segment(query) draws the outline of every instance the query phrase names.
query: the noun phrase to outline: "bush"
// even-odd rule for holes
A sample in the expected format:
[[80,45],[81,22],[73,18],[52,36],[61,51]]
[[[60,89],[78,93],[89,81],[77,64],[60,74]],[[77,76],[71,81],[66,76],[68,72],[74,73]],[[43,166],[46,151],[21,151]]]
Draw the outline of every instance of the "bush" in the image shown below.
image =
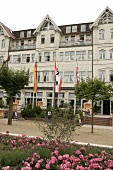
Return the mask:
[[26,118],[24,117],[31,118],[31,117],[34,118],[40,115],[42,111],[42,109],[38,106],[34,106],[33,110],[31,105],[28,105],[27,108],[25,108],[21,111],[22,117]]

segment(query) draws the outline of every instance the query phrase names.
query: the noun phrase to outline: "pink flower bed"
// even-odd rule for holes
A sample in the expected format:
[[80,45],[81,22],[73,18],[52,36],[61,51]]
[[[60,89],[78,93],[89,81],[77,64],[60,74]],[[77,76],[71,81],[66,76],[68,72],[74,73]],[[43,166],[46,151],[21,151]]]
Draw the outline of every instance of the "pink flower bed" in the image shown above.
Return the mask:
[[[51,149],[51,153],[50,158],[46,158],[42,156],[41,156],[36,152],[33,153],[32,156],[22,161],[21,166],[21,170],[113,170],[113,158],[112,154],[105,151],[106,149],[103,150],[99,153],[92,152],[87,152],[87,148],[91,147],[89,146],[80,146],[79,148],[75,149],[76,144],[67,144],[60,141],[61,140],[56,141],[52,141],[50,142],[41,140],[40,137],[30,138],[26,137],[26,135],[18,136],[19,137],[6,138],[2,133],[0,136],[0,142],[4,143],[5,142],[10,143],[10,146],[12,150],[16,150],[18,148],[24,150],[26,150],[29,146],[31,149],[40,148],[44,148]],[[11,167],[7,166],[6,167],[2,167],[2,170],[12,170]],[[65,153],[61,155],[61,150],[63,151],[64,149]],[[69,154],[70,150],[73,150],[73,154]],[[94,148],[91,148],[91,150],[95,150],[95,146]]]

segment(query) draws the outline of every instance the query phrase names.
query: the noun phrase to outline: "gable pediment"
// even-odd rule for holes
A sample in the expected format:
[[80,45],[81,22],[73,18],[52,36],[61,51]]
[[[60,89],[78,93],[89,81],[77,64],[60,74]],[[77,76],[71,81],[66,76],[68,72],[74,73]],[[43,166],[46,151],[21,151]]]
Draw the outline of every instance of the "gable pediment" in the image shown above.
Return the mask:
[[43,20],[42,21],[34,32],[33,34],[40,32],[38,31],[42,31],[55,30],[61,32],[62,32],[60,29],[51,18],[48,14],[47,14]]
[[98,17],[91,26],[90,29],[95,26],[97,26],[103,24],[113,23],[113,11],[107,6]]

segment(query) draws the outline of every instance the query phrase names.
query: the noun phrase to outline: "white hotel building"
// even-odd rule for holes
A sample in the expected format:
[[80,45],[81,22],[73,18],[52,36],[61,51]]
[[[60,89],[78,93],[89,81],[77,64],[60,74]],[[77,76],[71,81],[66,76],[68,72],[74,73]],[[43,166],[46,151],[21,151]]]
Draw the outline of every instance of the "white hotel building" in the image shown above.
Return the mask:
[[[6,26],[2,23],[0,23],[0,65],[10,54],[10,61],[8,62],[8,66],[16,69],[25,68],[30,68],[30,82],[28,86],[21,92],[21,98],[19,101],[19,106],[23,107],[29,103],[33,102],[37,104],[39,100],[43,102],[43,108],[53,104],[54,70],[54,59],[56,59],[62,81],[62,89],[60,93],[56,93],[55,104],[60,107],[64,103],[69,103],[70,101],[73,107],[76,102],[76,98],[74,95],[74,88],[76,77],[76,58],[78,62],[79,72],[80,78],[92,77],[92,56],[93,58],[93,76],[109,82],[113,81],[113,11],[107,6],[98,17],[95,21],[87,23],[76,23],[69,25],[63,25],[59,26],[53,21],[49,15],[46,15],[37,28],[24,30],[14,31],[11,30]],[[112,103],[113,97],[108,101],[104,101],[100,102],[101,106],[101,114],[111,114]],[[37,62],[38,76],[38,91],[35,95],[33,92],[34,81],[33,76],[33,69],[35,60]],[[0,98],[3,99],[4,90],[0,89]],[[81,109],[83,106],[83,99],[81,102]]]

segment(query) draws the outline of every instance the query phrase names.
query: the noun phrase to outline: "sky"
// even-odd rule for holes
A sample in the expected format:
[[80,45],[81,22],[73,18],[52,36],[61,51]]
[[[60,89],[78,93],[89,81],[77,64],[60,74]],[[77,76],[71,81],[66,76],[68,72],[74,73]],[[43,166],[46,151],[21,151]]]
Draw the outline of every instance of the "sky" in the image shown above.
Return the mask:
[[113,0],[4,0],[0,2],[1,9],[0,10],[0,21],[8,27],[13,31],[29,29],[34,29],[38,27],[38,26],[47,14],[49,14],[49,15],[52,19],[58,26],[63,25],[75,24],[80,23],[94,22],[96,19],[100,14],[106,7],[107,5],[113,12]]

